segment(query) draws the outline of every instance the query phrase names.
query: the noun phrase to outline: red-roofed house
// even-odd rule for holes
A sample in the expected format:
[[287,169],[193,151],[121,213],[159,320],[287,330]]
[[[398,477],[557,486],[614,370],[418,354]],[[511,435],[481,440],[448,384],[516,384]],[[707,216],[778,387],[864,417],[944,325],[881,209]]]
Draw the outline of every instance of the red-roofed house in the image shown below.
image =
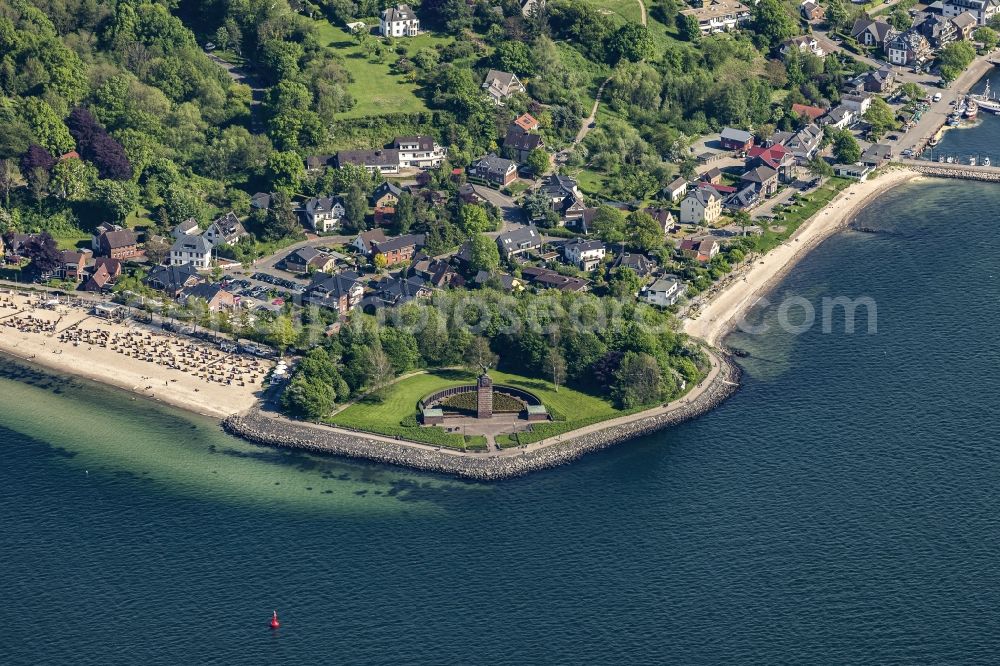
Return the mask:
[[529,114],[525,113],[515,119],[514,124],[521,128],[527,132],[536,131],[539,127],[539,121]]
[[793,103],[791,107],[792,112],[798,117],[805,116],[811,121],[814,121],[826,114],[826,110],[816,106],[806,105],[805,104]]
[[731,194],[737,191],[737,187],[730,186],[705,182],[700,182],[695,185],[699,188],[708,188],[722,194]]
[[59,159],[62,161],[72,159],[81,159],[79,154],[77,151],[73,150],[68,152],[61,155]]
[[766,166],[776,171],[780,182],[792,182],[795,178],[795,158],[787,148],[779,143],[768,147],[755,146],[747,152],[747,168],[751,169],[761,166]]

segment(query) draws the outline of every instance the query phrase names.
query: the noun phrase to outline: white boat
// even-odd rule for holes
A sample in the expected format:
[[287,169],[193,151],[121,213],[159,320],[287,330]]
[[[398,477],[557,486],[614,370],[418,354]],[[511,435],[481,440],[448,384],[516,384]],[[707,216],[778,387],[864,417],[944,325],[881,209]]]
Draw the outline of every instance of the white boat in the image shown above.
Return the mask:
[[982,163],[982,165],[987,167],[991,166],[991,161],[989,157],[984,157]]
[[1000,100],[996,99],[990,90],[989,81],[987,81],[987,84],[982,94],[976,95],[970,95],[970,97],[978,106],[979,110],[986,110],[995,113],[1000,113]]
[[943,156],[939,156],[938,161],[940,163],[944,163],[945,161],[945,157]]
[[951,164],[955,162],[955,160],[953,156],[949,156],[946,158],[946,162],[949,164]]
[[976,166],[977,164],[977,160],[975,156],[969,158],[969,165],[972,166]]

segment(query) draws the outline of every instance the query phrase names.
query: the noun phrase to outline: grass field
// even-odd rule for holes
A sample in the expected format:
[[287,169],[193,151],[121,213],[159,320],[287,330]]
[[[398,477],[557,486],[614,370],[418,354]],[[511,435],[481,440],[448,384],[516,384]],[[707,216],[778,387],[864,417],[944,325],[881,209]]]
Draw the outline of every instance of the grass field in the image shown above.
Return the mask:
[[[441,428],[426,428],[400,425],[403,420],[416,415],[417,402],[430,393],[448,387],[472,383],[476,377],[466,371],[448,370],[416,375],[397,382],[390,387],[383,403],[357,402],[329,418],[330,423],[340,426],[440,445],[461,448],[461,435],[446,433]],[[561,386],[557,392],[551,382],[492,370],[490,374],[495,384],[503,384],[528,391],[536,395],[558,420],[547,424],[536,424],[535,428],[547,431],[553,428],[562,432],[617,416],[622,413],[606,400]]]
[[637,0],[583,0],[584,3],[594,8],[604,15],[614,15],[622,19],[633,22],[639,23],[641,19],[641,11]]
[[830,179],[819,188],[803,197],[796,203],[775,216],[774,224],[782,227],[782,231],[778,232],[770,230],[766,230],[758,246],[762,251],[769,251],[789,238],[800,225],[827,205],[837,194],[855,181],[845,178],[834,177]]
[[[316,22],[321,42],[342,57],[354,80],[346,87],[357,103],[352,109],[342,114],[343,118],[350,118],[397,113],[415,113],[428,110],[425,101],[418,96],[419,87],[414,83],[405,80],[405,76],[394,74],[390,71],[391,64],[398,57],[394,52],[388,53],[382,63],[372,62],[365,51],[345,29],[334,25],[325,19]],[[406,45],[408,54],[412,55],[421,49],[449,43],[452,39],[424,33],[416,37],[396,39],[395,45]]]

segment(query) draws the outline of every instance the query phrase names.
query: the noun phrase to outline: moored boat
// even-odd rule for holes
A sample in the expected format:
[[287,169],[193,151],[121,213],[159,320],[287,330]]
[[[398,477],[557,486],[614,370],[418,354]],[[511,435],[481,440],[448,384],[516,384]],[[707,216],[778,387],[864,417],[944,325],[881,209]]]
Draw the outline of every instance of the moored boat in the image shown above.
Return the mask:
[[991,166],[991,161],[989,157],[984,157],[982,161],[982,165],[987,167]]
[[1000,113],[1000,101],[994,97],[990,90],[989,81],[987,81],[987,84],[982,94],[974,95],[970,95],[970,100],[974,101],[977,105],[977,109],[986,110],[995,113]]
[[968,103],[964,112],[964,117],[971,120],[976,118],[978,111],[978,105],[975,100],[970,99]]

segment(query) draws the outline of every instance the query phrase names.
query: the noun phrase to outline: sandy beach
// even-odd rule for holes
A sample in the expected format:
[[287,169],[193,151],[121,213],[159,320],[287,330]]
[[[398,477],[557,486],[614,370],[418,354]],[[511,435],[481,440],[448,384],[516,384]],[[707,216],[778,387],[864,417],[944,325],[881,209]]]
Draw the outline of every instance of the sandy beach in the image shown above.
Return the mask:
[[241,355],[227,354],[213,346],[132,323],[111,322],[89,314],[81,309],[60,305],[50,309],[36,306],[38,297],[0,292],[0,352],[59,372],[83,377],[115,386],[152,399],[207,416],[222,418],[253,407],[263,386],[263,376],[273,363]]
[[843,191],[814,216],[801,225],[789,240],[765,255],[755,259],[753,265],[739,269],[724,287],[707,302],[703,303],[699,312],[684,321],[684,331],[715,346],[730,329],[735,318],[749,308],[776,283],[778,279],[802,257],[835,232],[848,224],[861,209],[881,194],[920,175],[917,171],[901,168],[892,170],[866,182],[853,184]]

